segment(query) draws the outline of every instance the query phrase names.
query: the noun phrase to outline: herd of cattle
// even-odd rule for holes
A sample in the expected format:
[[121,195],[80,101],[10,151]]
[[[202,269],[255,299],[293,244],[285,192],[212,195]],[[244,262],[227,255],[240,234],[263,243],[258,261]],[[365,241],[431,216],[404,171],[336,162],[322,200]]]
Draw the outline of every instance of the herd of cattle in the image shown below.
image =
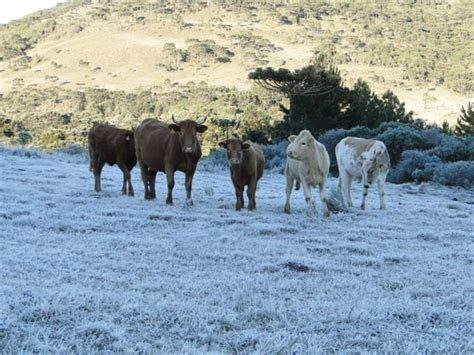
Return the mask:
[[[155,119],[146,119],[133,131],[117,128],[111,125],[97,124],[90,129],[88,137],[90,158],[90,170],[94,173],[96,193],[101,191],[101,172],[105,164],[113,165],[117,164],[123,173],[122,194],[134,195],[130,172],[139,161],[146,200],[156,199],[155,184],[157,172],[165,172],[167,179],[168,192],[166,203],[173,204],[174,172],[179,171],[185,173],[185,185],[188,204],[193,205],[191,194],[193,177],[202,154],[197,134],[205,132],[207,127],[204,123],[191,120],[176,121],[173,116],[173,123],[169,124]],[[384,185],[390,165],[390,159],[385,145],[381,141],[350,137],[346,137],[336,145],[336,156],[339,172],[338,186],[347,205],[352,208],[351,187],[352,179],[361,180],[364,186],[361,208],[365,210],[368,188],[377,181],[381,209],[385,209],[384,194]],[[293,135],[289,136],[290,143],[287,149],[287,160],[285,170],[286,180],[286,200],[284,211],[290,214],[290,197],[294,186],[297,191],[302,184],[308,209],[312,209],[311,198],[311,188],[318,186],[324,217],[329,217],[328,199],[326,193],[326,184],[329,172],[330,160],[326,147],[316,140],[309,131],[303,130],[297,136]],[[259,145],[250,141],[243,142],[239,139],[228,139],[218,144],[226,150],[230,168],[230,174],[236,195],[236,210],[241,210],[244,206],[244,190],[247,186],[248,210],[256,210],[256,186],[263,174],[265,163],[263,151]]]

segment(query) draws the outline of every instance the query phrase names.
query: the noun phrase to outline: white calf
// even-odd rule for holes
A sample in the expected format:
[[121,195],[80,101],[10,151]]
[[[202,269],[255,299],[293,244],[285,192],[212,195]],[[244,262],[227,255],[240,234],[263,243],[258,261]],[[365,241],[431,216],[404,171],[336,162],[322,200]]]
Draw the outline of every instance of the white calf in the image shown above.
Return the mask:
[[341,140],[336,147],[336,156],[339,173],[338,188],[341,189],[345,200],[349,207],[352,207],[351,189],[352,177],[362,181],[364,187],[361,208],[365,210],[368,190],[374,181],[377,181],[380,201],[380,208],[385,210],[384,191],[384,185],[388,171],[390,167],[390,159],[385,145],[381,141],[352,137],[348,137]]
[[287,149],[287,154],[288,158],[286,163],[285,174],[287,179],[285,212],[290,214],[290,197],[295,179],[297,191],[302,183],[308,212],[312,211],[311,198],[311,187],[319,186],[320,197],[323,207],[324,218],[329,216],[329,210],[327,205],[326,182],[329,171],[330,162],[328,153],[324,145],[320,143],[313,137],[309,131],[303,129],[298,136],[292,135],[287,139],[291,142]]

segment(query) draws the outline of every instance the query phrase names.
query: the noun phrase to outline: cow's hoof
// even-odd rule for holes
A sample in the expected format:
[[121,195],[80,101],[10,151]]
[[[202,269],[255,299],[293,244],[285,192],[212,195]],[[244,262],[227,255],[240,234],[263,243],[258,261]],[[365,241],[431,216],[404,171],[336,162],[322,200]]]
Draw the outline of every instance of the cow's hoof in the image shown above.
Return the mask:
[[289,206],[285,206],[284,209],[284,213],[289,214],[290,214],[290,207]]
[[194,204],[192,199],[187,199],[186,202],[186,206],[193,206]]
[[364,210],[366,209],[366,206],[365,205],[361,205],[361,209]]
[[133,197],[134,196],[134,192],[133,191],[129,191],[128,194],[128,196]]
[[167,206],[168,205],[173,205],[173,201],[168,199],[166,201]]
[[126,190],[122,190],[122,195],[126,195],[127,194]]

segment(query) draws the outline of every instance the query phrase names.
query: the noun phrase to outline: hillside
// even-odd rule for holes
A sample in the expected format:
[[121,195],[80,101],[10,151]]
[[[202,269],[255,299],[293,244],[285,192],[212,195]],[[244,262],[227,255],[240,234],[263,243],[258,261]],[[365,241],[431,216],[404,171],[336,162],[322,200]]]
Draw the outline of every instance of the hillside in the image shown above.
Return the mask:
[[[138,167],[132,171],[136,197],[121,196],[122,178],[118,168],[105,167],[103,174],[103,193],[93,193],[93,179],[84,156],[2,148],[0,152],[0,166],[9,167],[2,172],[0,219],[2,223],[2,257],[0,261],[0,352],[43,352],[248,353],[321,353],[331,352],[472,353],[472,269],[473,191],[428,184],[386,185],[387,210],[379,211],[376,190],[369,192],[367,210],[335,215],[327,219],[321,218],[318,194],[314,192],[318,214],[310,219],[304,214],[305,204],[302,190],[292,195],[293,215],[283,214],[285,176],[267,171],[259,183],[256,212],[234,212],[234,193],[227,169],[203,170],[204,164],[199,167],[193,183],[194,207],[185,207],[184,174],[176,173],[175,206],[165,205],[166,178],[161,173],[157,180],[157,201],[145,201]],[[361,184],[354,184],[354,201],[360,202]],[[334,188],[336,181],[330,178],[329,189]]]
[[[293,2],[287,5],[263,1],[258,7],[249,2],[190,1],[186,6],[183,2],[125,1],[101,1],[73,0],[49,10],[42,11],[0,28],[0,72],[1,78],[0,93],[9,99],[0,104],[0,112],[16,120],[22,114],[37,115],[58,112],[54,102],[57,95],[76,95],[88,88],[98,88],[110,91],[136,92],[147,89],[160,96],[174,90],[183,91],[189,84],[205,82],[209,86],[233,88],[240,91],[252,89],[247,72],[259,66],[298,68],[310,63],[316,53],[324,52],[338,64],[346,84],[351,85],[359,78],[366,80],[375,92],[381,93],[390,88],[405,103],[407,109],[430,122],[454,122],[461,107],[472,99],[474,85],[472,41],[472,2],[457,1],[428,5],[403,5],[392,3],[382,6],[376,4]],[[32,89],[53,89],[57,94],[46,98],[38,110],[29,110]],[[11,97],[25,105],[10,107]],[[188,110],[187,115],[197,114]]]

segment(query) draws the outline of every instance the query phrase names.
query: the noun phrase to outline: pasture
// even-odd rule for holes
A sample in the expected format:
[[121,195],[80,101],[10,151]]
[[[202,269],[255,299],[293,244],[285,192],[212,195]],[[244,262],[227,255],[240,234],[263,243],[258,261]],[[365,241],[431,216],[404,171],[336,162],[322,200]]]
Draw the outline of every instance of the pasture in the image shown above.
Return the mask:
[[[0,352],[140,352],[234,353],[238,352],[303,353],[342,351],[376,351],[473,353],[472,334],[474,191],[431,184],[385,185],[387,210],[379,211],[377,189],[370,188],[366,210],[334,215],[323,220],[317,189],[312,193],[319,214],[310,218],[304,214],[305,205],[302,190],[292,193],[292,215],[284,214],[285,176],[266,171],[257,189],[257,212],[234,212],[234,190],[227,170],[205,171],[198,166],[193,185],[194,207],[185,206],[184,175],[177,172],[173,206],[166,206],[165,175],[159,174],[157,180],[157,201],[145,201],[138,166],[133,170],[132,179],[136,197],[121,196],[122,177],[118,168],[105,166],[102,178],[102,193],[95,193],[88,162],[84,157],[56,153],[50,154],[0,148],[0,215]],[[362,185],[355,183],[353,189],[355,206],[359,207]],[[336,180],[331,177],[328,190],[334,188]]]

